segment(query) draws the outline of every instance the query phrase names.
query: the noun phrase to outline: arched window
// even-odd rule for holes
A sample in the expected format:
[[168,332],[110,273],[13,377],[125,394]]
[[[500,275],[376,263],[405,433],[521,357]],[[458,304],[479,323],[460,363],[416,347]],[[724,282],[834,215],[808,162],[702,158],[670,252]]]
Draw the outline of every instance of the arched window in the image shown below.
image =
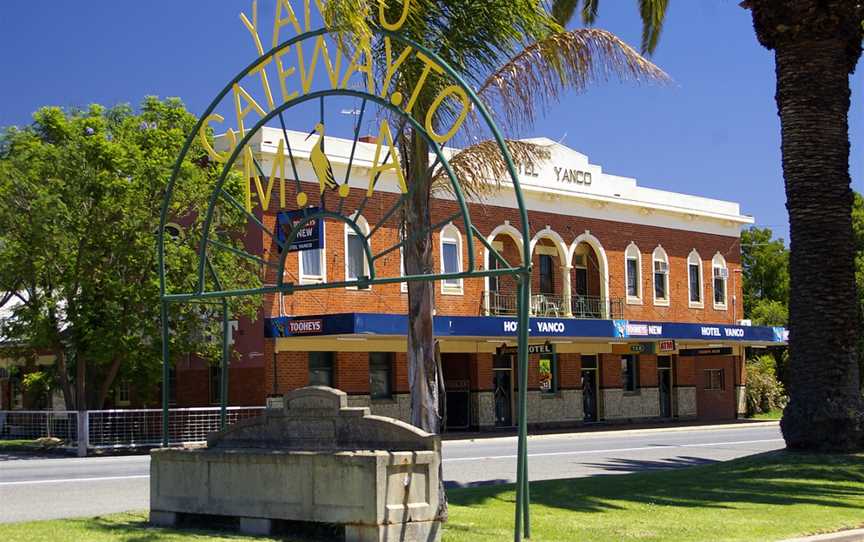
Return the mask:
[[689,306],[692,308],[704,308],[703,295],[703,281],[702,262],[699,254],[694,248],[688,256],[688,280]]
[[[441,273],[458,273],[462,272],[462,239],[459,231],[454,225],[450,224],[441,229],[440,241]],[[442,280],[442,293],[460,295],[463,293],[463,279],[453,278]]]
[[727,292],[728,270],[726,262],[721,254],[717,253],[712,260],[713,292],[713,300],[714,308],[718,310],[726,310],[727,306]]
[[625,250],[625,270],[626,298],[628,303],[633,303],[640,304],[642,301],[641,260],[641,254],[636,244],[631,242]]
[[[356,280],[361,277],[369,277],[369,267],[364,248],[364,239],[351,227],[346,222],[345,227],[345,281]],[[369,226],[364,217],[361,216],[357,217],[353,217],[357,225],[364,235],[368,235],[369,231]]]
[[325,256],[326,248],[326,221],[322,222],[321,249],[305,250],[298,252],[300,283],[321,283],[326,282],[326,260]]
[[667,254],[663,248],[659,245],[654,251],[652,256],[653,266],[654,304],[668,306],[669,304],[669,267]]

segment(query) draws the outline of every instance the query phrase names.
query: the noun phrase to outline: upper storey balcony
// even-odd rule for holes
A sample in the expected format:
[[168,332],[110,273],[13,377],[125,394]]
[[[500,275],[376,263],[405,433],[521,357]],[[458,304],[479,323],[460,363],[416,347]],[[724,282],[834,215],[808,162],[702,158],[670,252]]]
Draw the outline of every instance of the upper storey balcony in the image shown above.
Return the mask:
[[[539,233],[532,243],[532,263],[534,271],[531,285],[530,312],[532,316],[596,319],[622,319],[624,314],[624,300],[605,295],[603,268],[605,263],[592,245],[592,237],[586,236],[567,247],[554,231],[547,229]],[[488,288],[483,295],[483,313],[487,315],[515,316],[517,311],[517,291],[515,279],[511,277],[489,278]],[[492,244],[508,261],[521,261],[521,248],[512,232],[504,230],[493,237]],[[490,258],[489,264],[493,269],[496,261]]]

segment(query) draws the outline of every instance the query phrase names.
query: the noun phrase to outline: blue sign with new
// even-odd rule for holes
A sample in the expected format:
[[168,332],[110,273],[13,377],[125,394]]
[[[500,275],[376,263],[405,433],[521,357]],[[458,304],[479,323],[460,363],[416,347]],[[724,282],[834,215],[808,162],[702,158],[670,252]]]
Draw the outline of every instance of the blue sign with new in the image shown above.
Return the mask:
[[285,211],[277,213],[277,236],[280,246],[284,246],[292,230],[299,224],[303,224],[293,241],[288,248],[288,252],[294,252],[319,249],[323,248],[323,221],[317,218],[309,220],[307,217],[318,212],[318,208],[309,208],[305,210]]

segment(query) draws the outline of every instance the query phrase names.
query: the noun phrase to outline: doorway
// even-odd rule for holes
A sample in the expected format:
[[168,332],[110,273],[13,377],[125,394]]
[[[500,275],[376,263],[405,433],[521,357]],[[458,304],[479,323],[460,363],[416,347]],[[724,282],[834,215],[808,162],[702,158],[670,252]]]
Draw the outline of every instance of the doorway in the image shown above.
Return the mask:
[[513,361],[514,355],[509,353],[502,352],[495,355],[493,366],[493,376],[495,427],[513,427]]
[[585,355],[581,357],[581,380],[583,415],[583,421],[588,422],[594,422],[598,421],[598,390],[597,367],[597,355]]
[[658,356],[657,360],[658,372],[658,378],[660,418],[673,418],[672,401],[672,365],[670,356]]

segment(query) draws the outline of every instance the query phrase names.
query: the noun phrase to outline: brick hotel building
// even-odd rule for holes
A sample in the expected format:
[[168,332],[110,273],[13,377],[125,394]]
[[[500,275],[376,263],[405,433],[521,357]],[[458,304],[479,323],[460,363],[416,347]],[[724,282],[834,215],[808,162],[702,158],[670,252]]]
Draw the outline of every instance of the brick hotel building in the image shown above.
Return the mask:
[[[676,419],[732,419],[744,413],[744,348],[782,343],[783,329],[750,326],[741,320],[740,229],[754,220],[740,213],[738,204],[637,186],[636,179],[607,174],[581,154],[549,139],[530,140],[549,151],[546,161],[519,171],[532,234],[531,343],[528,383],[528,414],[531,425],[564,426],[589,422]],[[409,419],[409,405],[406,357],[407,291],[405,284],[385,284],[364,289],[338,288],[266,297],[263,317],[253,324],[242,322],[229,382],[232,404],[259,404],[286,391],[309,384],[327,384],[347,392],[352,404],[370,406],[374,413]],[[516,374],[516,286],[512,277],[435,282],[435,333],[441,344],[447,429],[487,429],[512,426],[515,422]],[[331,282],[354,279],[369,272],[358,238],[343,222],[325,220],[323,250],[288,253],[284,270],[286,283]],[[510,262],[522,260],[518,216],[510,186],[503,182],[499,190],[470,206],[471,219],[488,241]],[[436,272],[462,271],[467,254],[464,224],[454,222],[433,233]],[[180,363],[176,372],[178,405],[184,395],[199,403],[219,374],[189,361],[187,369]],[[345,209],[356,209],[365,191],[376,145],[361,141],[355,151]],[[398,197],[396,180],[382,179],[358,221],[368,233]],[[268,172],[283,131],[267,128],[255,135],[252,146]],[[327,152],[339,180],[346,172],[352,141],[326,138]],[[287,132],[303,179],[315,179],[306,160],[313,143],[302,132]],[[398,223],[382,225],[370,239],[373,253],[398,243]],[[398,276],[403,266],[398,249],[374,263],[378,276]],[[433,224],[456,212],[456,202],[443,192],[433,200]],[[267,259],[276,256],[275,242],[260,231],[247,245]],[[278,208],[260,213],[264,223],[276,230]],[[483,256],[483,266],[495,265],[477,239],[474,253]],[[303,191],[315,194],[318,183],[303,183]],[[296,199],[292,186],[285,201]]]
[[[684,419],[714,420],[735,418],[744,412],[744,347],[783,343],[783,329],[748,326],[742,319],[740,229],[754,221],[734,203],[642,187],[634,179],[606,173],[584,155],[545,138],[529,140],[549,151],[547,160],[519,171],[532,235],[531,321],[527,417],[531,426],[572,426],[586,423]],[[409,419],[409,404],[406,356],[407,286],[396,283],[361,289],[348,287],[267,296],[257,322],[240,321],[231,334],[235,352],[229,375],[229,405],[259,405],[292,389],[311,384],[326,384],[345,391],[353,405],[370,406],[373,413]],[[447,430],[508,428],[515,423],[516,379],[516,285],[512,277],[435,282],[435,336],[440,340]],[[338,219],[323,222],[324,248],[287,254],[283,280],[296,283],[349,281],[369,272],[357,234]],[[511,185],[503,183],[489,197],[468,204],[473,224],[509,262],[520,262],[522,243]],[[218,404],[218,370],[190,357],[181,357],[172,372],[171,395],[175,406]],[[464,225],[456,220],[433,233],[435,263],[438,272],[462,271],[468,258]],[[359,142],[351,163],[350,190],[343,209],[356,209],[367,189],[376,146],[370,142]],[[357,221],[366,232],[373,230],[400,194],[396,180],[384,175]],[[307,158],[314,142],[306,133],[287,131],[292,147],[306,193],[317,194],[318,186]],[[249,144],[269,172],[283,131],[265,127]],[[339,179],[345,177],[353,141],[326,137],[327,154]],[[369,238],[373,254],[399,242],[399,224],[390,218]],[[274,240],[256,228],[247,240],[247,249],[268,261],[279,256]],[[401,251],[396,250],[374,262],[378,276],[399,276],[402,269]],[[458,210],[455,200],[441,192],[433,199],[432,222],[438,223]],[[276,187],[268,210],[255,212],[274,232],[278,226]],[[474,250],[483,269],[496,263],[476,238]],[[287,184],[287,202],[297,201],[294,182]],[[272,271],[264,282],[274,282]]]

